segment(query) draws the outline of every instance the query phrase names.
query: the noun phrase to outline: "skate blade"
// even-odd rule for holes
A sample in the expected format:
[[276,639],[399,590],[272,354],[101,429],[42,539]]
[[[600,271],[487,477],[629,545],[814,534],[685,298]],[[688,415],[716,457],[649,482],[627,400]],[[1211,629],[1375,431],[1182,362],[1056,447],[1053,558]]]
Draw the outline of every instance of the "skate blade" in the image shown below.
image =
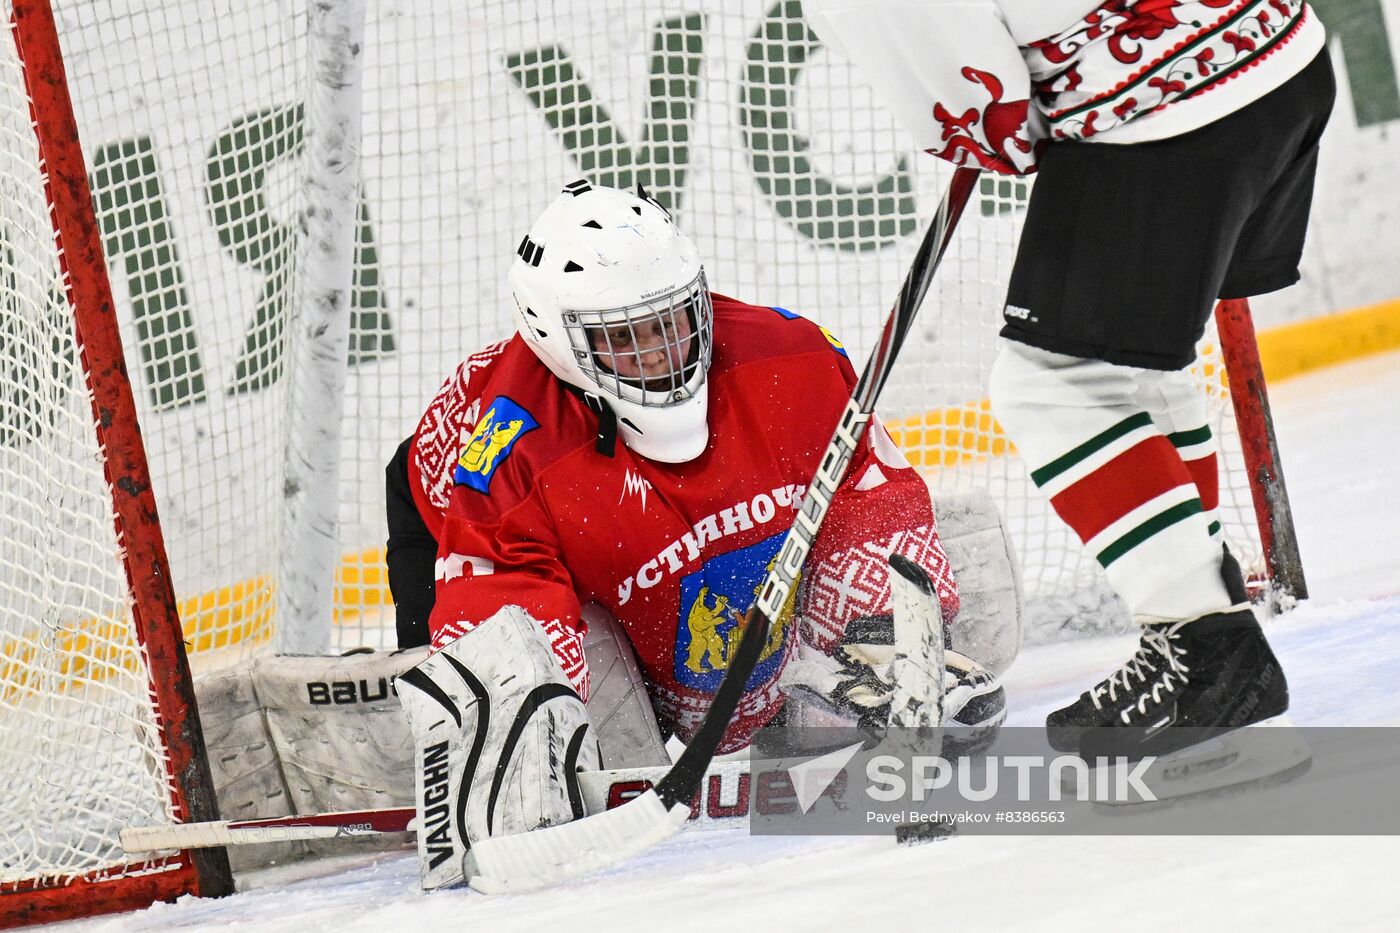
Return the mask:
[[[1141,812],[1182,800],[1244,792],[1293,780],[1308,771],[1313,753],[1289,718],[1285,714],[1233,731],[1158,758],[1138,777],[1156,799],[1145,799],[1133,793],[1114,795],[1089,794],[1099,812]],[[1113,788],[1126,786],[1120,774],[1134,769],[1136,762],[1089,769],[1088,788]],[[1065,773],[1065,791],[1074,791],[1075,775]]]

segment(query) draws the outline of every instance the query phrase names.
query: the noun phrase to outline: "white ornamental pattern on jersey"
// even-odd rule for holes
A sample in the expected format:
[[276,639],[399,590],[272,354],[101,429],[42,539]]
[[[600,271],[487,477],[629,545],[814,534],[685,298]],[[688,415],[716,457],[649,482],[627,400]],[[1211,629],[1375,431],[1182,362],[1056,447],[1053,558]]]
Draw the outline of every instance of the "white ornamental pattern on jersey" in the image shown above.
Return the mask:
[[445,382],[432,401],[423,419],[414,453],[419,459],[419,472],[426,496],[436,509],[446,510],[453,486],[453,469],[464,445],[470,440],[482,401],[468,390],[472,373],[484,368],[505,350],[509,341],[500,341],[467,358]]
[[[1182,99],[1214,90],[1286,46],[1302,32],[1310,13],[1303,0],[1158,0],[1149,4],[1110,0],[1058,35],[1033,43],[1024,51],[1037,96],[1046,109],[1052,136],[1057,139],[1088,139]],[[1122,76],[1116,81],[1105,80],[1112,75]]]
[[891,603],[889,556],[894,552],[907,557],[928,571],[937,592],[946,625],[951,623],[958,610],[958,597],[948,559],[931,525],[923,525],[825,556],[805,575],[799,612],[801,637],[806,643],[828,654],[838,643],[848,623],[856,618],[889,612]]

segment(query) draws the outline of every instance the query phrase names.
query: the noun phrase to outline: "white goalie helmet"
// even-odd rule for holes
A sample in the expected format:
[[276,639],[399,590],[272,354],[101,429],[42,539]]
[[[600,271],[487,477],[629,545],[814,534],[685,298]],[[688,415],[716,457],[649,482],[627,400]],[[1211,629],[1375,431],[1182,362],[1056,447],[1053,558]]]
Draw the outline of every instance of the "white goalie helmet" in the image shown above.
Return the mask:
[[697,250],[658,203],[644,194],[591,186],[583,180],[572,183],[543,213],[520,244],[508,275],[520,335],[544,364],[561,380],[606,403],[616,417],[617,433],[631,450],[648,459],[674,464],[698,457],[708,442],[706,374],[711,360],[713,325],[712,303]]

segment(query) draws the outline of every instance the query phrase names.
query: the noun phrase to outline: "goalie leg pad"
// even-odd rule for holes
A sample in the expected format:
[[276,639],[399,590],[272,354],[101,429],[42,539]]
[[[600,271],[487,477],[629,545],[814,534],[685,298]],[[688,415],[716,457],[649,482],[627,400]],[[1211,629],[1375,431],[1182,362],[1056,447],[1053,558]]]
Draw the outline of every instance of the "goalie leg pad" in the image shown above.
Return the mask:
[[584,705],[557,665],[539,622],[519,607],[509,606],[399,678],[399,694],[414,737],[416,798],[422,887],[428,890],[465,883],[463,860],[474,842],[493,836],[508,835],[570,821],[585,814],[577,773],[600,768],[599,752]]
[[1004,519],[990,494],[983,489],[937,496],[933,499],[940,539],[950,562],[960,595],[960,611],[951,628],[951,648],[976,660],[995,677],[1004,674],[1018,654],[1024,632],[1024,597],[1015,551]]
[[670,764],[669,758],[634,650],[619,622],[603,607],[594,602],[582,607],[582,616],[588,627],[583,646],[591,676],[591,685],[587,705],[594,730],[599,738],[603,767],[610,769],[634,768]]

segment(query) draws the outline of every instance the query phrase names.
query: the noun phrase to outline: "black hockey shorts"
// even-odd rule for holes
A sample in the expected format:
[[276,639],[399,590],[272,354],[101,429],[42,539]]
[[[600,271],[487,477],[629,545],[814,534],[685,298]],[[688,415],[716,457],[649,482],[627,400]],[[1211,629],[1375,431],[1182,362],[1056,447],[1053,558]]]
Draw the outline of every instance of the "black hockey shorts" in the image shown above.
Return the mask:
[[1178,137],[1129,145],[1057,141],[1046,148],[1032,192],[1008,292],[1002,336],[1049,351],[1149,369],[1176,370],[1191,364],[1216,298],[1243,298],[1280,289],[1297,282],[1312,195],[1319,140],[1332,108],[1336,84],[1325,48],[1309,66],[1271,93],[1224,118]]

